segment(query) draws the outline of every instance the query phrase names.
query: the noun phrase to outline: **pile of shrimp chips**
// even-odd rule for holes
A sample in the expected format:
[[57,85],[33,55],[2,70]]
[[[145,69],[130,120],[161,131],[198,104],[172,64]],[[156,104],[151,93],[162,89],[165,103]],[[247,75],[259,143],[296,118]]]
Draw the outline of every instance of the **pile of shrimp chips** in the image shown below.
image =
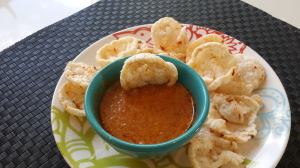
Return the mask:
[[84,104],[83,99],[87,85],[96,72],[105,66],[114,61],[124,57],[134,55],[125,61],[124,65],[121,71],[120,79],[121,85],[124,90],[128,90],[150,84],[162,84],[173,85],[179,76],[176,68],[172,63],[166,62],[162,59],[154,54],[159,54],[178,59],[190,66],[202,77],[210,93],[210,110],[206,121],[200,131],[190,142],[188,149],[188,155],[192,163],[193,167],[198,168],[216,167],[232,165],[241,165],[245,157],[240,154],[238,147],[238,143],[245,143],[256,136],[257,132],[255,122],[257,115],[262,103],[262,99],[258,94],[253,94],[253,90],[262,86],[266,77],[265,69],[259,61],[254,58],[241,54],[233,54],[229,51],[225,40],[220,36],[216,34],[211,34],[205,35],[189,43],[186,27],[181,25],[175,19],[168,17],[164,17],[155,22],[151,28],[151,36],[154,48],[150,48],[145,41],[129,36],[114,40],[110,43],[103,46],[97,52],[95,58],[100,67],[95,67],[80,63],[69,62],[65,69],[65,74],[68,82],[63,85],[59,91],[58,99],[67,112],[76,115],[81,116],[85,115],[83,108]]
[[[241,54],[234,55],[229,52],[228,47],[221,36],[216,35],[207,35],[200,38],[188,46],[186,60],[188,65],[192,67],[204,80],[210,93],[210,108],[207,120],[199,133],[191,141],[189,148],[189,157],[194,167],[198,168],[205,167],[217,167],[228,164],[240,165],[243,161],[243,157],[239,154],[238,145],[231,151],[223,153],[219,151],[219,143],[228,143],[233,144],[244,143],[255,137],[257,133],[255,122],[257,115],[262,103],[262,98],[258,95],[252,93],[254,89],[259,88],[263,83],[265,79],[265,70],[258,60]],[[211,137],[203,133],[203,130],[209,130]],[[206,146],[210,146],[210,152],[205,152]],[[216,150],[221,155],[212,155]]]

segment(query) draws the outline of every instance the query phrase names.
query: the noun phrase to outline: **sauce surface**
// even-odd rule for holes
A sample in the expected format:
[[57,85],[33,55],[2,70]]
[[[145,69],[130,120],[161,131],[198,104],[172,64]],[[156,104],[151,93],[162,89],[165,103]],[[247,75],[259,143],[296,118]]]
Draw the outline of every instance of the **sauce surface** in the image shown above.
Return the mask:
[[129,142],[139,144],[152,144],[164,142],[176,138],[188,130],[193,122],[194,114],[194,103],[191,94],[187,91],[185,87],[177,82],[175,85],[169,87],[165,85],[148,85],[127,91],[125,92],[118,81],[107,90],[100,103],[99,110],[100,114],[99,116],[102,127],[109,133],[119,139]]

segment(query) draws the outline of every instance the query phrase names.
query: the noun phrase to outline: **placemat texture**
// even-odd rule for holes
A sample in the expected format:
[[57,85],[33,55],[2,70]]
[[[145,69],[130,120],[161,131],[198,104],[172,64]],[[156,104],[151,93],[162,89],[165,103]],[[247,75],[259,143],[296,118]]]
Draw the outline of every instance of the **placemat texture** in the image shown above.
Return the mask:
[[53,92],[67,62],[74,58],[89,45],[109,34],[125,28],[143,24],[153,23],[162,17],[170,16],[182,23],[197,25],[217,30],[234,37],[248,45],[263,57],[274,69],[282,82],[287,92],[290,103],[292,116],[292,122],[290,138],[287,148],[277,167],[300,167],[300,135],[299,113],[300,97],[299,91],[300,75],[300,30],[282,21],[276,19],[262,11],[238,0],[199,1],[195,0],[168,0],[164,1],[158,0],[145,1],[139,0],[117,0],[113,1],[101,0],[101,1],[71,16],[45,28],[31,35],[0,53],[0,167],[68,167],[57,147],[52,134],[50,119],[50,109]]

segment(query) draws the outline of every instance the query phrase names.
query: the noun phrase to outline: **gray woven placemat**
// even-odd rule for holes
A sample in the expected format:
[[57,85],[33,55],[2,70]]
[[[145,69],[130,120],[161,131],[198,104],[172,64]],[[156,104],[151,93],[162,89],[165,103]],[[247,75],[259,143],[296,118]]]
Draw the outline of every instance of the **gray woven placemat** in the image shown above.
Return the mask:
[[157,0],[147,1],[123,0],[110,1],[102,0],[97,3],[67,18],[45,28],[24,39],[0,53],[0,146],[0,167],[68,167],[56,146],[52,133],[50,121],[50,109],[52,96],[56,85],[66,63],[74,58],[84,49],[96,41],[107,35],[122,29],[138,25],[153,23],[161,17],[170,16],[182,23],[197,25],[214,29],[234,37],[245,43],[261,55],[274,69],[285,87],[290,102],[292,117],[292,122],[290,139],[286,150],[277,167],[300,167],[300,139],[298,135],[300,131],[299,117],[300,93],[299,95],[300,69],[298,65],[300,61],[300,30],[288,24],[276,19],[262,11],[240,1],[234,0],[205,1],[183,0],[174,1],[170,0],[163,1]]

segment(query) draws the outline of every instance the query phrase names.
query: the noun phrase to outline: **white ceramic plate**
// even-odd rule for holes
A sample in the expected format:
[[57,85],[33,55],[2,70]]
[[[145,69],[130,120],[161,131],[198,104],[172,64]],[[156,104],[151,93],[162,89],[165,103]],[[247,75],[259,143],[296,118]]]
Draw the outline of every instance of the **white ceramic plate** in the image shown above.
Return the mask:
[[[264,59],[246,45],[232,37],[211,29],[192,25],[183,24],[187,29],[189,40],[193,41],[203,35],[215,33],[223,37],[227,43],[232,54],[239,53],[253,57],[259,60],[265,68],[267,76],[266,80],[262,87],[254,91],[263,98],[263,104],[259,112],[257,121],[256,121],[258,132],[257,136],[249,141],[240,145],[241,153],[247,158],[244,162],[247,167],[264,168],[275,167],[281,158],[286,147],[289,138],[291,117],[288,100],[284,89],[277,75]],[[123,167],[150,168],[154,167],[158,168],[163,167],[192,167],[187,156],[186,146],[180,150],[161,159],[149,160],[139,160],[117,152],[103,141],[93,130],[85,117],[78,117],[68,114],[59,103],[57,97],[59,88],[68,80],[62,75],[55,89],[52,101],[51,114],[51,121],[53,133],[58,147],[61,153],[67,162],[72,167],[87,167],[91,166],[104,167]],[[147,42],[151,48],[153,45],[150,35],[151,24],[129,28],[108,36],[98,41],[86,49],[73,60],[77,62],[83,62],[92,65],[97,65],[95,59],[96,51],[105,44],[109,43],[113,40],[126,36],[134,36]]]

